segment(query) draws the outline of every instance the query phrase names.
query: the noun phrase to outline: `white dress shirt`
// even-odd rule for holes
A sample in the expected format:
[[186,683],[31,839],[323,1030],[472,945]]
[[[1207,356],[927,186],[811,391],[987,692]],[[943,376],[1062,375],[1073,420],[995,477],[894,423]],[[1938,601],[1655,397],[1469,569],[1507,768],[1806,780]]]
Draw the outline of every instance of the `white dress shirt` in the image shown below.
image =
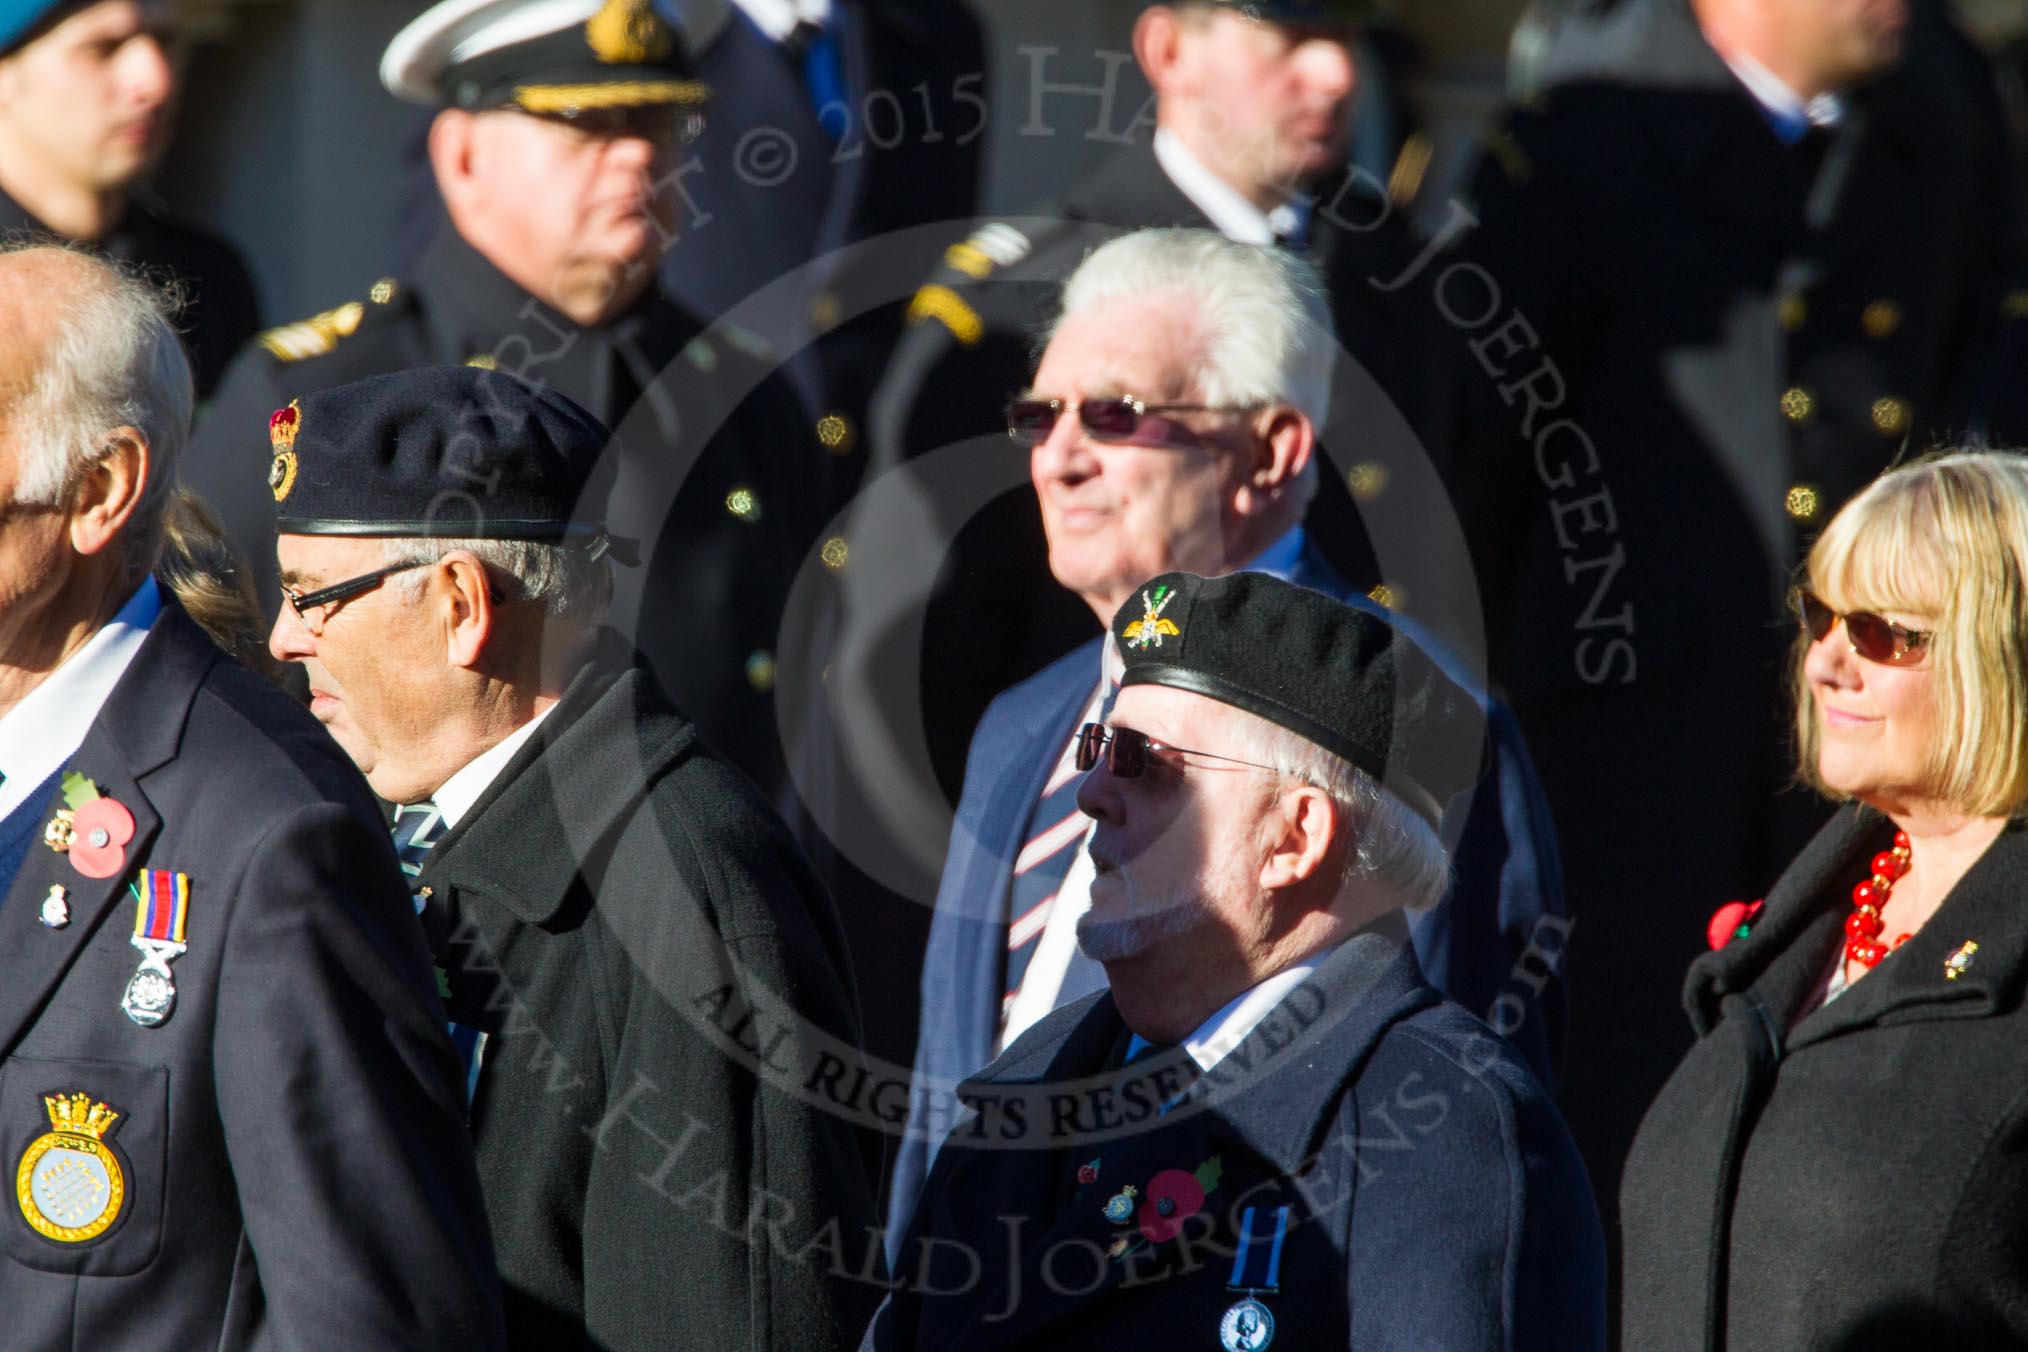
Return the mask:
[[1167,129],[1157,129],[1153,139],[1153,151],[1162,169],[1177,187],[1225,236],[1237,242],[1266,246],[1285,239],[1300,243],[1306,240],[1312,204],[1306,197],[1295,197],[1265,213],[1205,166]]
[[138,652],[163,607],[156,581],[147,578],[114,616],[0,720],[0,819],[13,812],[76,752],[111,693]]
[[462,817],[467,815],[520,748],[554,708],[552,704],[452,775],[431,797],[442,816],[446,830],[454,828]]
[[831,0],[735,0],[736,4],[767,37],[778,43],[785,42],[800,23],[808,23],[821,28],[829,23],[832,10]]
[[[1310,975],[1335,950],[1334,946],[1280,971],[1234,998],[1213,1014],[1182,1042],[1185,1050],[1201,1071],[1209,1072],[1232,1051]],[[1127,1055],[1130,1061],[1151,1044],[1137,1033],[1131,1038]]]
[[1756,59],[1743,52],[1724,57],[1727,65],[1759,104],[1784,144],[1794,144],[1812,126],[1828,128],[1838,125],[1844,118],[1844,101],[1835,93],[1823,93],[1808,101]]

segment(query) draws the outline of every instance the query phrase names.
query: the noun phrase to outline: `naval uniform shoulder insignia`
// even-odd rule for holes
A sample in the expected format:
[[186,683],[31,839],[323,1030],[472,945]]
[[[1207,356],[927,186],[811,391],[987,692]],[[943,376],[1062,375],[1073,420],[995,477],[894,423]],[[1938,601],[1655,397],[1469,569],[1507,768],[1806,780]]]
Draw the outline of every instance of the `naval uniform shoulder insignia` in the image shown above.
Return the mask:
[[1012,267],[1033,252],[1033,242],[1020,231],[1004,223],[994,222],[985,226],[945,251],[944,262],[953,269],[975,279],[985,279],[996,269]]
[[985,324],[979,313],[952,288],[939,284],[931,284],[920,289],[911,302],[906,320],[909,327],[919,326],[932,320],[942,324],[963,346],[976,346],[985,335]]
[[16,1170],[16,1201],[24,1220],[36,1233],[59,1244],[82,1244],[104,1233],[120,1219],[127,1193],[127,1179],[121,1158],[106,1139],[123,1115],[86,1092],[58,1093],[43,1096],[52,1129],[27,1145]]
[[[269,330],[258,336],[257,343],[281,362],[291,363],[322,355],[334,350],[339,341],[356,332],[365,314],[365,305],[358,301],[351,301],[304,320]],[[384,280],[376,284],[372,292],[378,305],[388,303],[379,299],[384,285],[388,301],[394,297],[394,283]]]

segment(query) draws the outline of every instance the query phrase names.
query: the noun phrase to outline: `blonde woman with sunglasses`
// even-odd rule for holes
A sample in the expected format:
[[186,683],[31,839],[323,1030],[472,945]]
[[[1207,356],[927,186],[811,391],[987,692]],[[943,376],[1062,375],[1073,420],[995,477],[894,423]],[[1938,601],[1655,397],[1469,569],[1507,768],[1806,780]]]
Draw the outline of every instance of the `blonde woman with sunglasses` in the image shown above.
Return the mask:
[[1801,778],[1843,807],[1758,904],[1730,906],[1713,925],[1714,950],[1692,965],[1684,999],[1699,1039],[1648,1112],[1627,1164],[1622,1194],[1624,1346],[1650,1352],[1696,1348],[2028,1348],[2028,949],[2028,490],[2028,459],[2013,453],[1962,452],[1933,456],[1881,476],[1835,517],[1812,548],[1795,602],[1800,628],[1792,671]]

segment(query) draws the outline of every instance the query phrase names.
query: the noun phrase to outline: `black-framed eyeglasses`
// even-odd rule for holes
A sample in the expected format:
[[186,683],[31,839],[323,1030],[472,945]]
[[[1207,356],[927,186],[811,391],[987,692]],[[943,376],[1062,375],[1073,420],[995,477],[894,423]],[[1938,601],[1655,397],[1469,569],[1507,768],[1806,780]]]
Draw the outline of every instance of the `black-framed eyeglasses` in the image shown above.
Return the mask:
[[392,565],[337,583],[305,593],[298,593],[284,583],[281,588],[286,599],[299,618],[314,632],[321,631],[322,617],[314,617],[312,612],[362,594],[377,587],[388,577],[397,573],[433,564],[439,560],[429,559]]
[[1873,662],[1885,665],[1907,665],[1919,659],[1928,647],[1935,631],[1911,630],[1873,612],[1857,611],[1841,614],[1806,589],[1798,588],[1791,593],[1791,602],[1804,631],[1812,642],[1821,641],[1838,622],[1844,623],[1848,642],[1855,653]]
[[[1203,412],[1234,413],[1251,411],[1256,406],[1179,403],[1151,404],[1130,395],[1085,399],[1074,405],[1080,423],[1087,434],[1101,441],[1129,441],[1141,435],[1148,417],[1176,412]],[[1071,405],[1060,399],[1022,398],[1009,401],[1005,413],[1009,437],[1019,444],[1034,447],[1047,439],[1060,417]]]
[[1091,771],[1104,757],[1109,772],[1117,778],[1135,778],[1145,772],[1151,754],[1166,753],[1223,762],[1278,774],[1282,772],[1274,767],[1218,754],[1179,747],[1153,740],[1137,730],[1094,722],[1084,724],[1079,731],[1075,752],[1075,766],[1080,771]]

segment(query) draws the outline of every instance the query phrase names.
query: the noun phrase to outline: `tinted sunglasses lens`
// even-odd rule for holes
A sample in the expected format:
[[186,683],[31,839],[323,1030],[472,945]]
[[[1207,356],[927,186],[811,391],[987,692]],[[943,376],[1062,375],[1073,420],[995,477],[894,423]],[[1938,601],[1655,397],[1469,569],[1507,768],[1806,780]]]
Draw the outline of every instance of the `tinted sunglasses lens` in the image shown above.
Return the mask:
[[1058,417],[1059,409],[1054,402],[1046,400],[1017,400],[1009,403],[1006,410],[1007,427],[1011,439],[1026,445],[1035,445],[1046,440]]
[[1120,778],[1135,778],[1142,774],[1146,766],[1149,742],[1146,736],[1130,729],[1115,728],[1111,730],[1109,768],[1112,774]]
[[1827,634],[1836,618],[1835,612],[1812,594],[1805,591],[1798,591],[1795,595],[1795,607],[1802,625],[1812,642],[1819,641]]
[[1107,732],[1103,724],[1093,722],[1082,725],[1075,750],[1075,767],[1081,772],[1088,772],[1096,766],[1107,742]]
[[1847,631],[1853,649],[1862,656],[1874,662],[1887,663],[1896,660],[1899,656],[1892,623],[1877,615],[1865,612],[1855,612],[1844,617]]
[[1093,436],[1117,439],[1132,435],[1139,425],[1140,415],[1132,401],[1124,398],[1084,400],[1079,406],[1079,415],[1082,425]]

